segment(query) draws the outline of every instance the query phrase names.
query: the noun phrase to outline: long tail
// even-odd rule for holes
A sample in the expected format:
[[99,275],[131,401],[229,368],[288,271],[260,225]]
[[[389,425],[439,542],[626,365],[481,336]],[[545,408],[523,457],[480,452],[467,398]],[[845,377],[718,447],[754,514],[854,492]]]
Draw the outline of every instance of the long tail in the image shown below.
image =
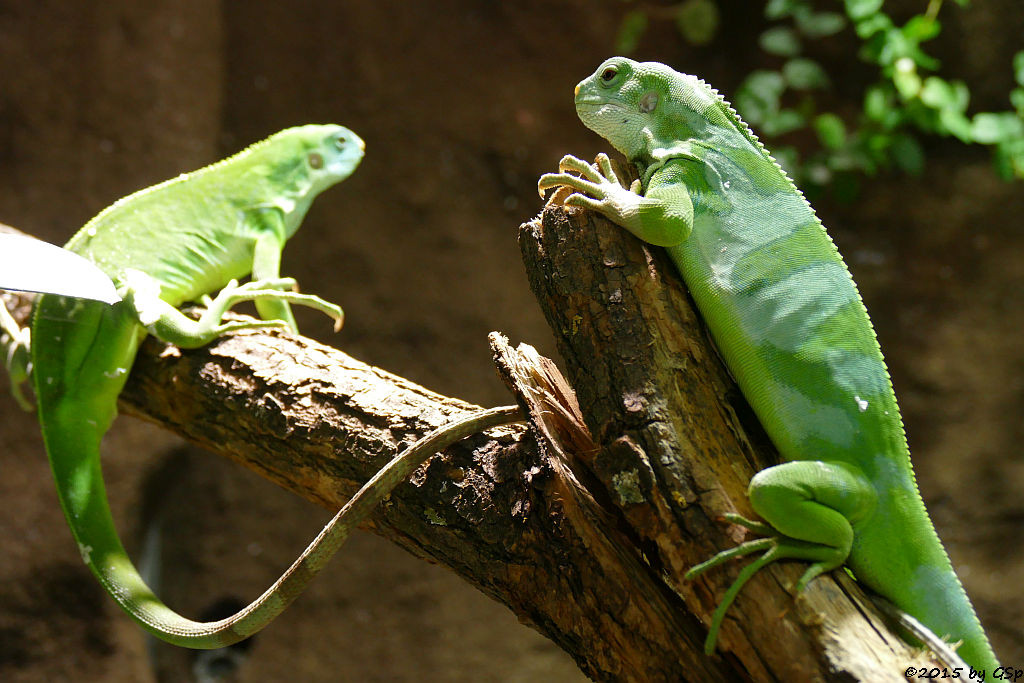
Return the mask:
[[[894,583],[895,590],[875,590],[892,602],[895,607],[916,619],[938,637],[961,643],[956,649],[957,655],[976,670],[985,670],[991,675],[999,663],[968,596],[935,532],[930,526],[922,532],[909,531],[892,537],[903,539],[905,544],[901,549],[902,554],[918,558],[908,577],[901,567],[884,579]],[[926,515],[922,504],[920,514]]]
[[[158,638],[179,646],[200,649],[210,649],[228,646],[258,632],[279,614],[299,595],[345,541],[352,530],[400,483],[431,455],[467,436],[490,427],[522,421],[518,407],[509,406],[472,413],[432,432],[401,453],[364,485],[324,528],[280,578],[252,603],[231,617],[216,622],[196,622],[183,617],[162,603],[145,583],[121,544],[106,499],[100,466],[98,435],[90,431],[79,416],[70,415],[48,422],[46,440],[57,481],[62,484],[59,488],[62,504],[84,560],[110,595],[144,628]],[[69,446],[76,448],[75,454],[54,452]]]
[[472,413],[427,435],[384,467],[336,515],[283,575],[257,599],[233,616],[214,622],[197,622],[181,616],[159,600],[140,575],[121,543],[108,506],[100,462],[100,442],[116,415],[116,401],[131,366],[142,331],[129,307],[44,295],[37,306],[33,324],[35,342],[32,347],[33,373],[43,434],[63,510],[83,558],[110,596],[146,630],[171,644],[200,649],[222,648],[254,634],[281,613],[343,544],[350,532],[402,481],[431,454],[479,430],[521,420],[517,407],[507,407]]

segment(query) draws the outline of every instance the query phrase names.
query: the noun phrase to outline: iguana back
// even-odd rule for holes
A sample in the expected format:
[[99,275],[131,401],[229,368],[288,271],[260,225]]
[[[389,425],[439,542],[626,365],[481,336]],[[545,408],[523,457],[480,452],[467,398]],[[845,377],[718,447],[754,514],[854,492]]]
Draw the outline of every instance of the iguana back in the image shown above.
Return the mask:
[[255,241],[270,222],[261,215],[275,213],[282,217],[286,240],[297,230],[315,196],[330,184],[327,177],[310,176],[307,158],[314,141],[329,134],[333,127],[303,126],[256,143],[226,159],[128,195],[103,210],[80,229],[65,246],[93,261],[118,284],[126,266],[148,274],[163,284],[163,298],[174,306],[223,287],[228,281],[248,275]]
[[[917,488],[900,413],[885,363],[865,306],[841,256],[809,204],[737,116],[727,116],[702,149],[701,177],[689,181],[694,209],[693,233],[684,243],[668,250],[685,280],[730,371],[784,459],[851,464],[871,482],[877,499],[850,514],[855,533],[847,564],[858,579],[940,634],[967,638],[960,654],[969,661],[983,661],[992,656],[977,618],[932,525]],[[689,88],[709,88],[694,78]],[[727,104],[719,98],[720,106],[731,114]]]

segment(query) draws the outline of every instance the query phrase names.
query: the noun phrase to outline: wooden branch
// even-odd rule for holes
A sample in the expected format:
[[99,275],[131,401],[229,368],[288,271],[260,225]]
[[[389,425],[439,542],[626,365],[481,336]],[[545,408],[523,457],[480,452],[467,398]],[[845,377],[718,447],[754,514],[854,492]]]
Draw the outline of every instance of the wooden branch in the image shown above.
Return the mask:
[[[717,663],[697,653],[702,631],[618,527],[620,521],[606,512],[551,453],[559,447],[539,446],[531,431],[511,426],[468,438],[427,462],[406,484],[400,485],[367,526],[417,555],[450,568],[565,649],[585,673],[598,681],[715,680],[721,676]],[[120,402],[121,409],[171,429],[189,440],[236,461],[317,504],[335,511],[377,470],[403,448],[441,424],[478,407],[433,392],[308,339],[279,333],[249,332],[227,336],[202,349],[181,350],[149,338],[142,346]],[[534,382],[516,367],[508,347],[500,349],[507,381]],[[533,432],[550,434],[550,426],[538,425]],[[531,412],[540,404],[527,396]],[[26,307],[17,308],[24,323]],[[558,395],[557,386],[544,391]]]
[[[754,517],[745,493],[752,474],[779,461],[777,454],[723,366],[664,250],[652,249],[598,215],[548,205],[540,219],[520,228],[520,245],[535,294],[555,335],[572,385],[598,449],[585,463],[604,495],[594,495],[618,509],[646,559],[705,624],[743,562],[738,561],[712,571],[691,583],[682,579],[687,568],[745,539],[743,530],[713,521],[730,511]],[[903,680],[907,665],[935,666],[930,656],[921,656],[889,631],[878,612],[849,577],[840,571],[816,580],[795,600],[790,591],[805,566],[786,562],[763,570],[745,587],[724,622],[715,661],[731,672],[722,679],[787,680]]]
[[[367,525],[418,556],[447,566],[565,649],[589,677],[607,681],[825,679],[843,673],[851,680],[900,680],[909,649],[888,632],[847,577],[821,578],[796,602],[782,587],[792,585],[800,570],[794,566],[766,569],[743,591],[722,632],[720,656],[703,655],[704,621],[736,570],[723,568],[690,585],[679,578],[688,567],[738,540],[737,531],[710,521],[725,510],[746,511],[745,486],[751,474],[773,460],[770,450],[718,361],[668,263],[615,226],[585,214],[546,209],[542,220],[522,226],[520,242],[532,285],[558,339],[583,410],[573,407],[571,394],[550,363],[523,348],[514,351],[498,337],[492,340],[502,374],[531,418],[530,428],[501,428],[465,440],[433,458],[397,489]],[[149,338],[142,346],[120,406],[258,472],[312,502],[334,510],[399,450],[442,424],[477,407],[432,392],[309,339],[279,333],[249,332],[224,337],[202,350],[181,350]]]

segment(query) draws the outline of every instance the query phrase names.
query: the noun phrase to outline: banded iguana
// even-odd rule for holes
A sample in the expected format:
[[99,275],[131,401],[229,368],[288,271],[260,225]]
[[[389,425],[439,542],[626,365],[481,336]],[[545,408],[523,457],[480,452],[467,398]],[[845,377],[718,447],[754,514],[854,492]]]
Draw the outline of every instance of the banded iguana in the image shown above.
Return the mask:
[[558,173],[542,175],[539,190],[562,187],[572,191],[563,203],[597,211],[646,242],[666,248],[691,293],[724,360],[785,462],[757,473],[749,484],[750,503],[767,524],[728,514],[727,519],[764,537],[723,552],[689,571],[689,579],[731,558],[764,551],[744,568],[723,597],[711,620],[705,649],[713,651],[722,617],[746,581],[763,566],[783,558],[811,562],[796,586],[798,593],[816,576],[846,564],[856,578],[941,636],[963,641],[958,654],[973,667],[993,672],[997,665],[993,651],[933,527],[917,489],[903,427],[890,379],[865,307],[843,260],[808,202],[730,105],[705,82],[661,64],[610,58],[575,88],[575,106],[582,121],[636,165],[641,177],[627,189],[621,185],[606,154],[593,165],[570,155],[561,159]]

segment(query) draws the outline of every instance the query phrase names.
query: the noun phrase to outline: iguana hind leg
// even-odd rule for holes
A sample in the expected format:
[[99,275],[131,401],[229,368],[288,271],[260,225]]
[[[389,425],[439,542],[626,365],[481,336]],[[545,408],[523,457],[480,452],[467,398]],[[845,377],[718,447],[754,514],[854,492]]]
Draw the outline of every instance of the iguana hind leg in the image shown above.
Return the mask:
[[764,469],[751,479],[748,494],[754,510],[766,520],[767,525],[733,514],[724,515],[725,520],[742,526],[764,536],[720,553],[689,570],[684,577],[691,580],[708,570],[734,558],[761,551],[762,555],[743,568],[723,596],[712,617],[705,645],[706,654],[713,652],[721,624],[728,609],[747,581],[763,567],[777,560],[794,559],[811,563],[795,586],[795,592],[800,593],[812,579],[843,564],[849,555],[854,538],[853,523],[870,514],[875,502],[875,491],[866,477],[854,468],[820,461],[795,461]]

